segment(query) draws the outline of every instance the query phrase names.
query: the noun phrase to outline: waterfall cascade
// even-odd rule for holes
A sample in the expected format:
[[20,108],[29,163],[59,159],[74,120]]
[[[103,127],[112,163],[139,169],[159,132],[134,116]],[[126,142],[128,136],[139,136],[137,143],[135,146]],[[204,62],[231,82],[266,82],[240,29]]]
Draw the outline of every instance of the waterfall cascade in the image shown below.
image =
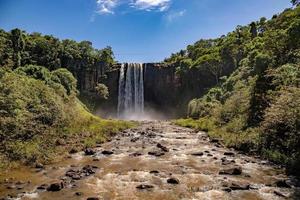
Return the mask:
[[139,119],[143,116],[144,110],[144,79],[143,64],[132,63],[128,64],[122,64],[120,71],[119,81],[118,104],[118,117],[124,119]]

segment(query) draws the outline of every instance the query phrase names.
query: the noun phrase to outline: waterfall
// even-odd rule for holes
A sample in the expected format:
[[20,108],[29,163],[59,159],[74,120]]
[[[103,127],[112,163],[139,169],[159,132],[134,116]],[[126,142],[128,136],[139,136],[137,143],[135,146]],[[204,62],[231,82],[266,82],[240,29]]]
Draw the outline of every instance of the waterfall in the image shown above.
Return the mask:
[[143,64],[131,63],[129,64],[122,64],[121,66],[119,80],[118,104],[118,117],[124,119],[140,119],[144,112],[144,81]]

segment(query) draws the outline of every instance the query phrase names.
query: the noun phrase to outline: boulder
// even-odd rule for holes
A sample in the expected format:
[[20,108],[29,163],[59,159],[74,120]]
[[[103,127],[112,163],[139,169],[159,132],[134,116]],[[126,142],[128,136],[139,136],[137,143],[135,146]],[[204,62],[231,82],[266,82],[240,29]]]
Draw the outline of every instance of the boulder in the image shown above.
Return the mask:
[[46,190],[48,188],[48,184],[43,184],[39,186],[36,188],[39,190]]
[[64,183],[62,182],[57,182],[50,184],[50,185],[47,189],[47,191],[51,191],[54,192],[62,190],[64,187]]
[[165,155],[165,153],[158,151],[150,151],[152,152],[148,152],[148,154],[154,156],[159,157]]
[[133,138],[129,141],[134,142],[135,142],[139,140],[139,139],[140,138],[137,137]]
[[44,167],[44,165],[40,163],[36,163],[35,168],[39,169],[43,169]]
[[242,172],[242,168],[239,166],[235,166],[231,167],[225,168],[221,170],[220,170],[219,174],[222,175],[240,175]]
[[241,182],[233,182],[235,183],[231,183],[229,187],[231,190],[249,190],[250,188],[250,184]]
[[87,155],[94,155],[96,153],[93,149],[89,148],[87,148],[84,150],[86,156]]
[[224,152],[224,155],[227,156],[235,156],[235,153],[233,152]]
[[137,157],[142,155],[143,154],[139,152],[135,152],[135,153],[130,154],[130,156]]
[[160,172],[156,170],[153,170],[148,173],[153,174],[158,174]]
[[88,197],[87,200],[100,200],[100,198],[96,197]]
[[153,185],[141,184],[142,185],[138,185],[136,188],[140,190],[149,190],[154,188],[154,186]]
[[275,184],[277,187],[286,188],[291,188],[291,185],[286,181],[288,180],[283,180],[285,179],[281,180],[277,180],[275,183]]
[[165,152],[169,152],[169,149],[161,144],[159,143],[157,143],[157,147],[161,149],[161,150]]
[[193,156],[203,156],[205,154],[202,152],[196,152],[191,154]]
[[101,152],[103,153],[101,154],[106,155],[112,155],[114,152],[107,150],[105,150]]
[[81,192],[76,192],[75,195],[78,196],[82,196],[84,194]]
[[168,179],[167,178],[167,183],[172,184],[179,184],[180,183],[178,179],[173,177]]

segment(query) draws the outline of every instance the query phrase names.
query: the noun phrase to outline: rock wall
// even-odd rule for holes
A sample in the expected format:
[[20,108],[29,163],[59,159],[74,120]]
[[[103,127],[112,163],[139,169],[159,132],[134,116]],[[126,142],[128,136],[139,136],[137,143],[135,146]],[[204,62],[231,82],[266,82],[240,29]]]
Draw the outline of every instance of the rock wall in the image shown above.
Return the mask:
[[[145,111],[150,110],[164,115],[168,118],[173,118],[186,116],[187,112],[187,105],[190,100],[201,97],[204,94],[212,87],[217,84],[214,76],[205,70],[191,69],[183,76],[178,76],[176,73],[176,65],[169,65],[161,63],[146,63],[143,65],[144,69],[144,85],[145,107]],[[97,83],[104,83],[109,88],[110,96],[108,100],[104,101],[95,97],[91,100],[94,104],[94,110],[99,112],[103,117],[117,117],[118,93],[119,76],[121,64],[117,64],[110,68],[101,68],[82,74],[80,79],[81,91],[88,94],[89,98],[93,96],[93,89]],[[232,70],[229,66],[224,68],[224,75],[230,74]]]

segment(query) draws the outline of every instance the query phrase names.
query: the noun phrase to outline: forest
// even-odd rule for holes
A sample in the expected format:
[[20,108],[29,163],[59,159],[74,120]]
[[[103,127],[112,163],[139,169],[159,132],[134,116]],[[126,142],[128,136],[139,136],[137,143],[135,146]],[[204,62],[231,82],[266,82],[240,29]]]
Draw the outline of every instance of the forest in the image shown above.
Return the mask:
[[[99,196],[109,199],[158,199],[264,199],[299,199],[300,195],[300,8],[300,0],[292,0],[290,7],[268,19],[263,17],[246,25],[239,25],[232,31],[217,38],[202,39],[171,55],[158,63],[118,63],[111,46],[96,49],[90,41],[77,41],[34,32],[30,33],[17,28],[7,31],[0,28],[0,198],[19,199],[26,197],[41,199],[61,199],[86,198],[90,200],[99,200]],[[105,117],[97,110],[91,109],[90,101],[110,114],[114,110],[115,118]]]
[[[300,155],[300,121],[300,88],[300,7],[286,9],[283,13],[274,16],[269,20],[262,18],[245,26],[239,26],[232,32],[217,39],[201,40],[166,59],[165,62],[175,64],[177,68],[177,74],[184,80],[188,80],[191,73],[201,73],[205,71],[215,77],[215,87],[209,88],[203,97],[191,100],[188,106],[188,115],[191,119],[177,120],[178,124],[203,130],[208,131],[210,136],[223,140],[226,145],[246,152],[257,153],[275,162],[288,165],[290,170],[295,173],[299,173]],[[224,70],[232,72],[224,77]]]
[[[101,50],[94,49],[89,41],[76,42],[72,40],[60,40],[52,36],[35,33],[29,34],[18,29],[14,29],[9,32],[0,29],[0,139],[1,143],[0,152],[1,167],[14,166],[20,162],[29,164],[53,162],[61,152],[65,152],[65,145],[70,150],[75,151],[94,146],[98,143],[103,141],[120,130],[130,127],[132,123],[105,120],[91,114],[88,108],[78,99],[80,87],[74,75],[79,76],[80,72],[90,71],[101,65],[107,68],[111,67],[114,62],[112,49],[108,47]],[[93,89],[101,98],[107,98],[109,94],[105,85],[97,84]]]

